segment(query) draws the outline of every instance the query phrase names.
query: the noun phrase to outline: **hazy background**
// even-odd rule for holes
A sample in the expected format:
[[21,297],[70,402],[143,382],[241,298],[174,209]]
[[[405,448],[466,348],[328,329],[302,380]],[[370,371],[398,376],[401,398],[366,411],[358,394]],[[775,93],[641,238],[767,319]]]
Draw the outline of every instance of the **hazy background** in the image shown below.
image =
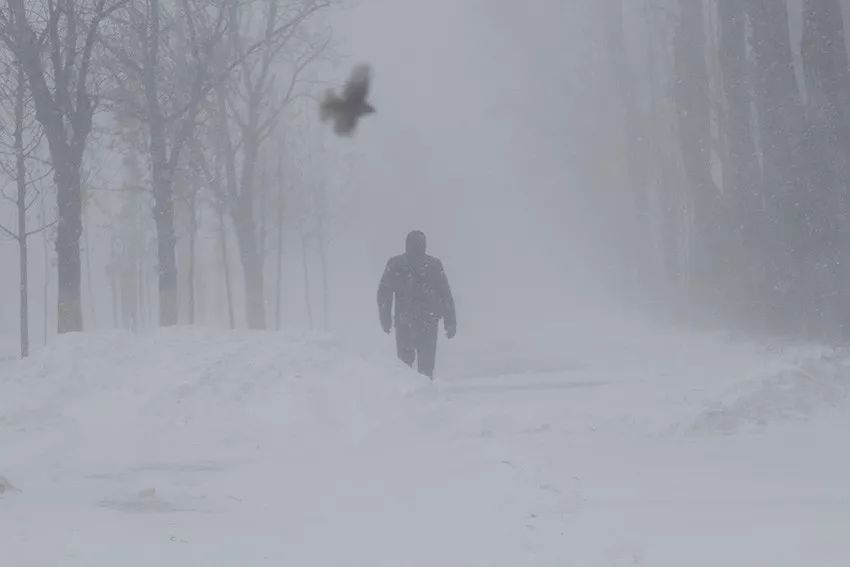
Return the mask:
[[[263,228],[266,327],[276,327],[276,229],[282,225],[281,327],[296,329],[314,327],[379,339],[374,292],[387,257],[402,251],[405,233],[416,228],[428,233],[431,253],[444,259],[459,307],[459,344],[504,334],[522,337],[556,322],[639,313],[657,322],[834,340],[850,330],[850,206],[846,197],[850,173],[850,76],[843,22],[847,0],[724,3],[713,0],[609,1],[339,0],[310,17],[304,33],[333,39],[308,72],[262,153],[257,186],[264,190],[252,207]],[[101,107],[82,167],[87,200],[82,224],[84,328],[157,327],[157,262],[145,120],[115,135],[130,107],[120,98]],[[210,180],[204,180],[199,192],[195,324],[228,326],[225,280]],[[338,138],[318,118],[317,103],[325,88],[341,86],[355,63],[372,65],[375,115],[364,118],[354,138]],[[51,338],[57,325],[53,230],[30,238],[31,335],[36,346]],[[10,353],[17,339],[17,250],[9,238],[0,238],[0,332]],[[117,317],[114,264],[128,253],[139,259],[139,296],[144,300],[137,325]],[[188,223],[185,203],[176,205],[179,323],[188,323]],[[246,327],[247,300],[232,219],[225,221],[235,327]],[[48,179],[29,222],[55,217],[55,193]],[[208,132],[214,107],[201,111],[196,142],[213,154],[217,136]],[[259,26],[266,0],[241,6],[246,29]],[[328,310],[324,309],[319,242],[327,248]],[[116,249],[116,236],[133,225],[134,252]],[[0,222],[14,227],[14,207],[0,202]],[[133,50],[119,24],[110,39]],[[283,82],[289,70],[284,56],[273,69]],[[282,221],[273,214],[278,198],[285,204]]]
[[[571,79],[575,54],[563,46],[586,43],[579,25],[574,39],[559,37],[574,20],[564,2],[541,0],[525,7],[509,2],[462,1],[351,0],[326,11],[321,20],[333,30],[335,59],[316,71],[318,79],[341,84],[353,63],[368,62],[374,71],[372,100],[379,113],[364,120],[354,139],[336,138],[310,102],[296,126],[282,125],[311,146],[309,175],[326,185],[329,215],[332,328],[378,331],[374,294],[387,257],[401,252],[407,231],[420,228],[428,234],[430,251],[444,260],[457,299],[462,339],[474,333],[509,332],[516,325],[528,327],[584,309],[601,299],[588,258],[593,256],[586,230],[589,220],[578,195],[585,189],[571,172],[570,145],[577,142],[571,124]],[[92,222],[86,225],[83,246],[93,265],[90,285],[84,272],[84,302],[95,302],[83,310],[87,327],[112,328],[110,293],[103,264],[109,256],[108,231],[112,194],[100,193],[101,207],[86,207]],[[304,303],[303,276],[297,235],[288,230],[290,249],[284,263],[283,319],[287,327],[308,327]],[[0,327],[9,346],[17,340],[17,248],[9,239],[0,239],[0,262],[7,268],[0,277],[0,293],[7,298],[0,311]],[[31,240],[30,275],[33,343],[43,341],[44,248],[41,234]],[[119,187],[128,173],[121,165],[121,150],[109,150],[101,140],[90,154],[88,168],[100,187]],[[221,308],[221,272],[214,264],[215,245],[199,242],[209,260],[199,277],[205,303]],[[47,311],[49,337],[55,333],[55,289],[51,288]],[[313,272],[315,318],[320,319],[318,278]],[[225,323],[221,312],[209,323]],[[242,298],[236,292],[237,313]]]
[[[545,38],[537,39],[553,18],[563,18],[563,2],[537,2],[530,13],[493,2],[401,2],[374,0],[340,13],[336,21],[340,42],[355,60],[371,61],[375,69],[374,98],[379,114],[365,122],[356,140],[331,140],[335,149],[351,153],[351,183],[356,212],[349,231],[340,241],[340,252],[350,247],[352,264],[344,272],[346,281],[353,281],[347,303],[371,323],[374,318],[371,291],[387,257],[403,250],[403,239],[408,230],[420,228],[428,234],[432,253],[444,259],[457,296],[461,327],[478,332],[547,320],[599,298],[591,283],[586,245],[577,229],[580,183],[569,171],[569,122],[561,118],[568,107],[569,58],[547,62]],[[518,14],[526,21],[513,21]]]

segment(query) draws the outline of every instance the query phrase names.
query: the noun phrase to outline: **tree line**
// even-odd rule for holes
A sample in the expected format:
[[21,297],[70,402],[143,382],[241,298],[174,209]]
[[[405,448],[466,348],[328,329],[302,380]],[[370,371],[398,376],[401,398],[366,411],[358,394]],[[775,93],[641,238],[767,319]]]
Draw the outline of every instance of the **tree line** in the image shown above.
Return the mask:
[[[29,353],[27,242],[34,234],[45,233],[55,247],[56,317],[58,333],[82,331],[84,318],[82,249],[88,210],[101,209],[114,225],[111,260],[107,266],[112,282],[115,323],[132,328],[140,323],[145,277],[139,276],[140,262],[150,245],[155,251],[157,325],[177,325],[182,307],[190,324],[195,319],[195,245],[202,225],[219,233],[230,323],[234,324],[228,239],[235,241],[243,288],[246,325],[257,330],[280,322],[280,300],[278,294],[276,322],[267,321],[269,294],[264,287],[266,258],[283,236],[275,233],[274,222],[283,225],[285,204],[294,203],[293,176],[282,170],[281,152],[299,143],[292,130],[281,127],[284,117],[309,101],[317,84],[313,70],[331,56],[331,34],[320,18],[331,0],[7,0],[0,8],[0,162],[5,178],[14,181],[14,190],[2,192],[17,214],[0,230],[19,244],[20,269],[21,353]],[[99,200],[92,174],[108,156],[120,156],[122,181],[110,188],[108,198]],[[186,240],[184,259],[179,259],[180,238]]]
[[623,292],[649,306],[663,305],[692,322],[807,337],[840,338],[850,330],[850,80],[844,18],[850,3],[841,0],[613,0],[595,3],[596,27],[602,51],[586,60],[576,75],[582,82],[577,94],[598,110],[587,123],[576,125],[586,135],[575,160],[592,189],[608,252],[618,259],[613,273]]
[[[35,234],[51,244],[56,288],[56,319],[58,332],[82,330],[85,308],[83,284],[91,256],[82,252],[93,217],[111,219],[108,269],[115,326],[168,325],[196,320],[196,289],[210,284],[196,277],[195,249],[215,234],[227,321],[234,326],[238,311],[251,329],[281,325],[281,260],[285,226],[299,230],[304,274],[316,263],[326,283],[327,201],[319,191],[295,191],[324,184],[303,167],[323,169],[316,155],[291,168],[282,156],[303,146],[308,125],[280,127],[284,120],[313,104],[314,69],[330,58],[330,35],[320,19],[330,0],[6,0],[0,7],[0,163],[5,181],[3,196],[15,215],[3,218],[0,232],[19,245],[22,314],[27,310],[27,243]],[[566,151],[591,207],[609,278],[630,301],[667,311],[689,322],[829,339],[846,336],[850,321],[850,71],[844,22],[849,0],[608,0],[583,3],[592,42],[569,71],[569,93],[585,111],[557,117],[576,139]],[[108,188],[97,187],[97,168],[105,167],[103,156],[118,156],[122,181]],[[313,314],[312,297],[304,298],[311,318],[328,320],[326,284],[321,317]],[[22,352],[26,352],[28,316],[21,316]],[[143,259],[153,257],[154,282],[148,280]],[[292,215],[294,206],[311,212]]]

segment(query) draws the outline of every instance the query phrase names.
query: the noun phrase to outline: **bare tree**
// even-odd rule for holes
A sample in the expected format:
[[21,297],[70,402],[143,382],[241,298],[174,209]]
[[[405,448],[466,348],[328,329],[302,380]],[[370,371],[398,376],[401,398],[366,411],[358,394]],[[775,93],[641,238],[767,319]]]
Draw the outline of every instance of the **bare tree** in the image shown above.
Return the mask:
[[[109,235],[109,257],[104,267],[112,288],[113,318],[115,326],[131,330],[137,330],[145,326],[148,319],[147,281],[154,268],[154,242],[155,226],[149,212],[150,195],[146,188],[143,167],[139,162],[140,152],[134,150],[130,144],[125,150],[122,160],[124,179],[118,187],[91,189],[97,191],[102,198],[91,201],[100,211],[106,222],[102,227]],[[128,129],[132,129],[132,125],[128,124]]]
[[[21,65],[16,62],[11,65],[11,72],[4,73],[6,77],[12,76],[12,88],[8,90],[6,84],[0,85],[0,105],[4,114],[15,125],[10,137],[5,135],[0,136],[0,144],[12,151],[3,153],[0,166],[8,178],[14,180],[16,190],[13,196],[2,193],[3,198],[11,202],[16,209],[17,223],[14,229],[0,223],[0,231],[17,241],[19,254],[19,299],[20,321],[20,347],[21,357],[28,357],[30,350],[29,321],[28,242],[29,237],[50,228],[53,224],[43,224],[35,229],[29,229],[28,224],[29,211],[38,200],[39,194],[37,187],[39,180],[50,173],[45,174],[31,167],[31,162],[39,160],[37,154],[43,137],[42,132],[34,118],[25,74]],[[12,164],[7,163],[6,157],[10,152],[12,156]],[[7,102],[11,103],[11,113],[6,106]]]
[[[192,144],[192,166],[195,171],[196,181],[199,177],[209,190],[210,203],[217,221],[216,238],[221,261],[225,287],[225,299],[229,326],[231,329],[235,328],[235,318],[228,247],[226,204],[223,198],[224,192],[222,185],[221,160],[214,160],[212,167],[204,149],[200,143]],[[209,128],[204,132],[208,137],[214,134]]]
[[[240,62],[232,80],[216,88],[215,113],[216,135],[219,140],[217,158],[223,162],[225,171],[224,197],[229,204],[228,210],[232,219],[245,278],[246,312],[249,327],[255,329],[265,328],[264,254],[262,249],[257,214],[264,187],[258,187],[257,176],[262,147],[274,130],[282,111],[295,98],[303,71],[324,52],[329,41],[326,36],[316,40],[306,32],[305,23],[311,16],[328,5],[326,0],[300,0],[289,2],[278,0],[262,0],[263,10],[259,12],[260,22],[247,11],[232,5],[229,14],[229,48]],[[247,53],[253,45],[261,46],[253,56]],[[283,78],[275,71],[280,68],[288,69]],[[262,29],[258,38],[254,29]]]
[[158,245],[159,319],[162,326],[176,325],[178,317],[178,280],[177,275],[174,191],[175,176],[187,145],[195,133],[204,103],[211,89],[226,76],[233,64],[229,63],[221,72],[213,72],[211,64],[224,37],[228,2],[215,0],[144,0],[127,4],[120,16],[130,34],[117,37],[108,47],[120,66],[114,72],[124,80],[115,95],[119,109],[140,119],[147,126],[149,159]]
[[[324,139],[312,126],[309,120],[303,120],[303,113],[299,112],[286,124],[287,138],[281,141],[289,171],[286,184],[281,181],[281,194],[277,197],[279,201],[285,201],[286,207],[281,204],[277,212],[269,211],[269,218],[286,215],[290,223],[296,228],[301,247],[301,260],[305,293],[305,304],[311,327],[318,323],[326,332],[332,328],[331,288],[330,281],[330,250],[337,232],[345,221],[345,217],[337,212],[347,210],[348,200],[346,196],[350,174],[348,157],[334,154],[324,144]],[[318,295],[317,306],[321,308],[321,314],[314,308],[312,296],[314,288]],[[310,273],[316,269],[315,277]]]
[[[768,0],[643,0],[647,28],[640,31],[633,2],[597,2],[597,26],[609,50],[608,58],[581,57],[592,68],[587,91],[599,99],[586,101],[587,108],[604,108],[586,120],[592,130],[605,123],[605,151],[618,156],[626,175],[606,176],[606,168],[575,163],[588,181],[616,187],[593,201],[606,216],[599,239],[612,238],[621,251],[645,250],[646,243],[631,240],[654,239],[664,261],[658,279],[686,290],[683,313],[717,321],[721,316],[754,328],[814,336],[838,337],[850,330],[847,286],[850,231],[847,193],[850,177],[850,76],[844,18],[848,0],[798,0],[791,2]],[[639,133],[642,142],[624,152],[621,133],[630,129]],[[622,187],[632,193],[641,180],[647,181],[646,203],[623,194]],[[628,218],[642,218],[645,209],[651,230],[633,230]],[[644,57],[632,48],[643,42],[649,49]],[[646,118],[630,124],[626,115]]]
[[7,9],[0,12],[0,36],[22,66],[32,93],[37,119],[43,126],[47,140],[57,188],[58,221],[56,243],[58,278],[58,332],[80,331],[82,327],[80,250],[80,238],[82,231],[82,204],[80,170],[98,102],[98,81],[95,63],[99,51],[101,26],[108,17],[129,0],[46,0],[31,2],[20,0],[6,0]]

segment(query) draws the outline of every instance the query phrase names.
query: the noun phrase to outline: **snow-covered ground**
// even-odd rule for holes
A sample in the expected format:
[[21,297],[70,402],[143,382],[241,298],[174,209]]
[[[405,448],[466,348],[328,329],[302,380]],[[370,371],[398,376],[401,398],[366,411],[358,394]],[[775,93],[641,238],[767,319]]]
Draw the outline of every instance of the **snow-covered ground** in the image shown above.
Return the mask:
[[431,385],[393,362],[388,344],[377,349],[354,339],[181,329],[140,336],[121,334],[69,336],[27,361],[0,360],[0,474],[15,486],[0,494],[0,564],[14,566],[290,565],[297,566],[657,566],[661,567],[848,566],[850,557],[850,355],[831,349],[799,346],[771,348],[720,337],[620,327],[615,331],[565,327],[541,329],[537,340],[445,344],[440,380]]

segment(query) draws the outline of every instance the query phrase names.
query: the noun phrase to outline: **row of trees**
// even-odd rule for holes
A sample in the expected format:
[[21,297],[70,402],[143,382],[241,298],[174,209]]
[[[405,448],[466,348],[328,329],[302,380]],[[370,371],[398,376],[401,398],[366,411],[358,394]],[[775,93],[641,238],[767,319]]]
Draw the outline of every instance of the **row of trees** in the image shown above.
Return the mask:
[[[195,315],[195,243],[202,222],[219,228],[231,324],[233,315],[228,255],[228,230],[236,243],[244,282],[246,322],[250,328],[266,328],[265,260],[272,209],[283,225],[284,190],[293,190],[282,167],[282,117],[313,91],[312,68],[328,56],[330,35],[317,19],[329,0],[7,0],[0,10],[0,150],[2,173],[16,183],[15,194],[8,197],[17,210],[16,222],[1,229],[20,243],[22,354],[27,354],[27,237],[49,230],[55,244],[59,332],[79,331],[83,326],[81,245],[87,206],[92,206],[96,188],[86,183],[86,174],[101,166],[105,155],[122,155],[123,181],[104,175],[120,199],[109,203],[104,215],[119,223],[109,268],[120,281],[143,256],[144,238],[127,238],[128,233],[140,233],[151,220],[155,229],[158,323],[165,326],[177,324],[180,310],[178,297],[186,296],[189,323]],[[48,194],[55,197],[54,219],[30,220],[30,210]],[[186,261],[178,262],[178,227],[187,239]],[[113,289],[114,303],[138,303],[139,298],[120,298]]]
[[727,322],[732,320],[757,330],[834,337],[847,333],[850,318],[850,76],[842,0],[615,0],[595,3],[605,49],[587,68],[587,95],[605,103],[606,116],[595,115],[594,130],[605,124],[603,138],[592,132],[583,148],[586,178],[598,185],[607,234],[630,289],[653,290],[643,298],[672,304],[695,321]]

